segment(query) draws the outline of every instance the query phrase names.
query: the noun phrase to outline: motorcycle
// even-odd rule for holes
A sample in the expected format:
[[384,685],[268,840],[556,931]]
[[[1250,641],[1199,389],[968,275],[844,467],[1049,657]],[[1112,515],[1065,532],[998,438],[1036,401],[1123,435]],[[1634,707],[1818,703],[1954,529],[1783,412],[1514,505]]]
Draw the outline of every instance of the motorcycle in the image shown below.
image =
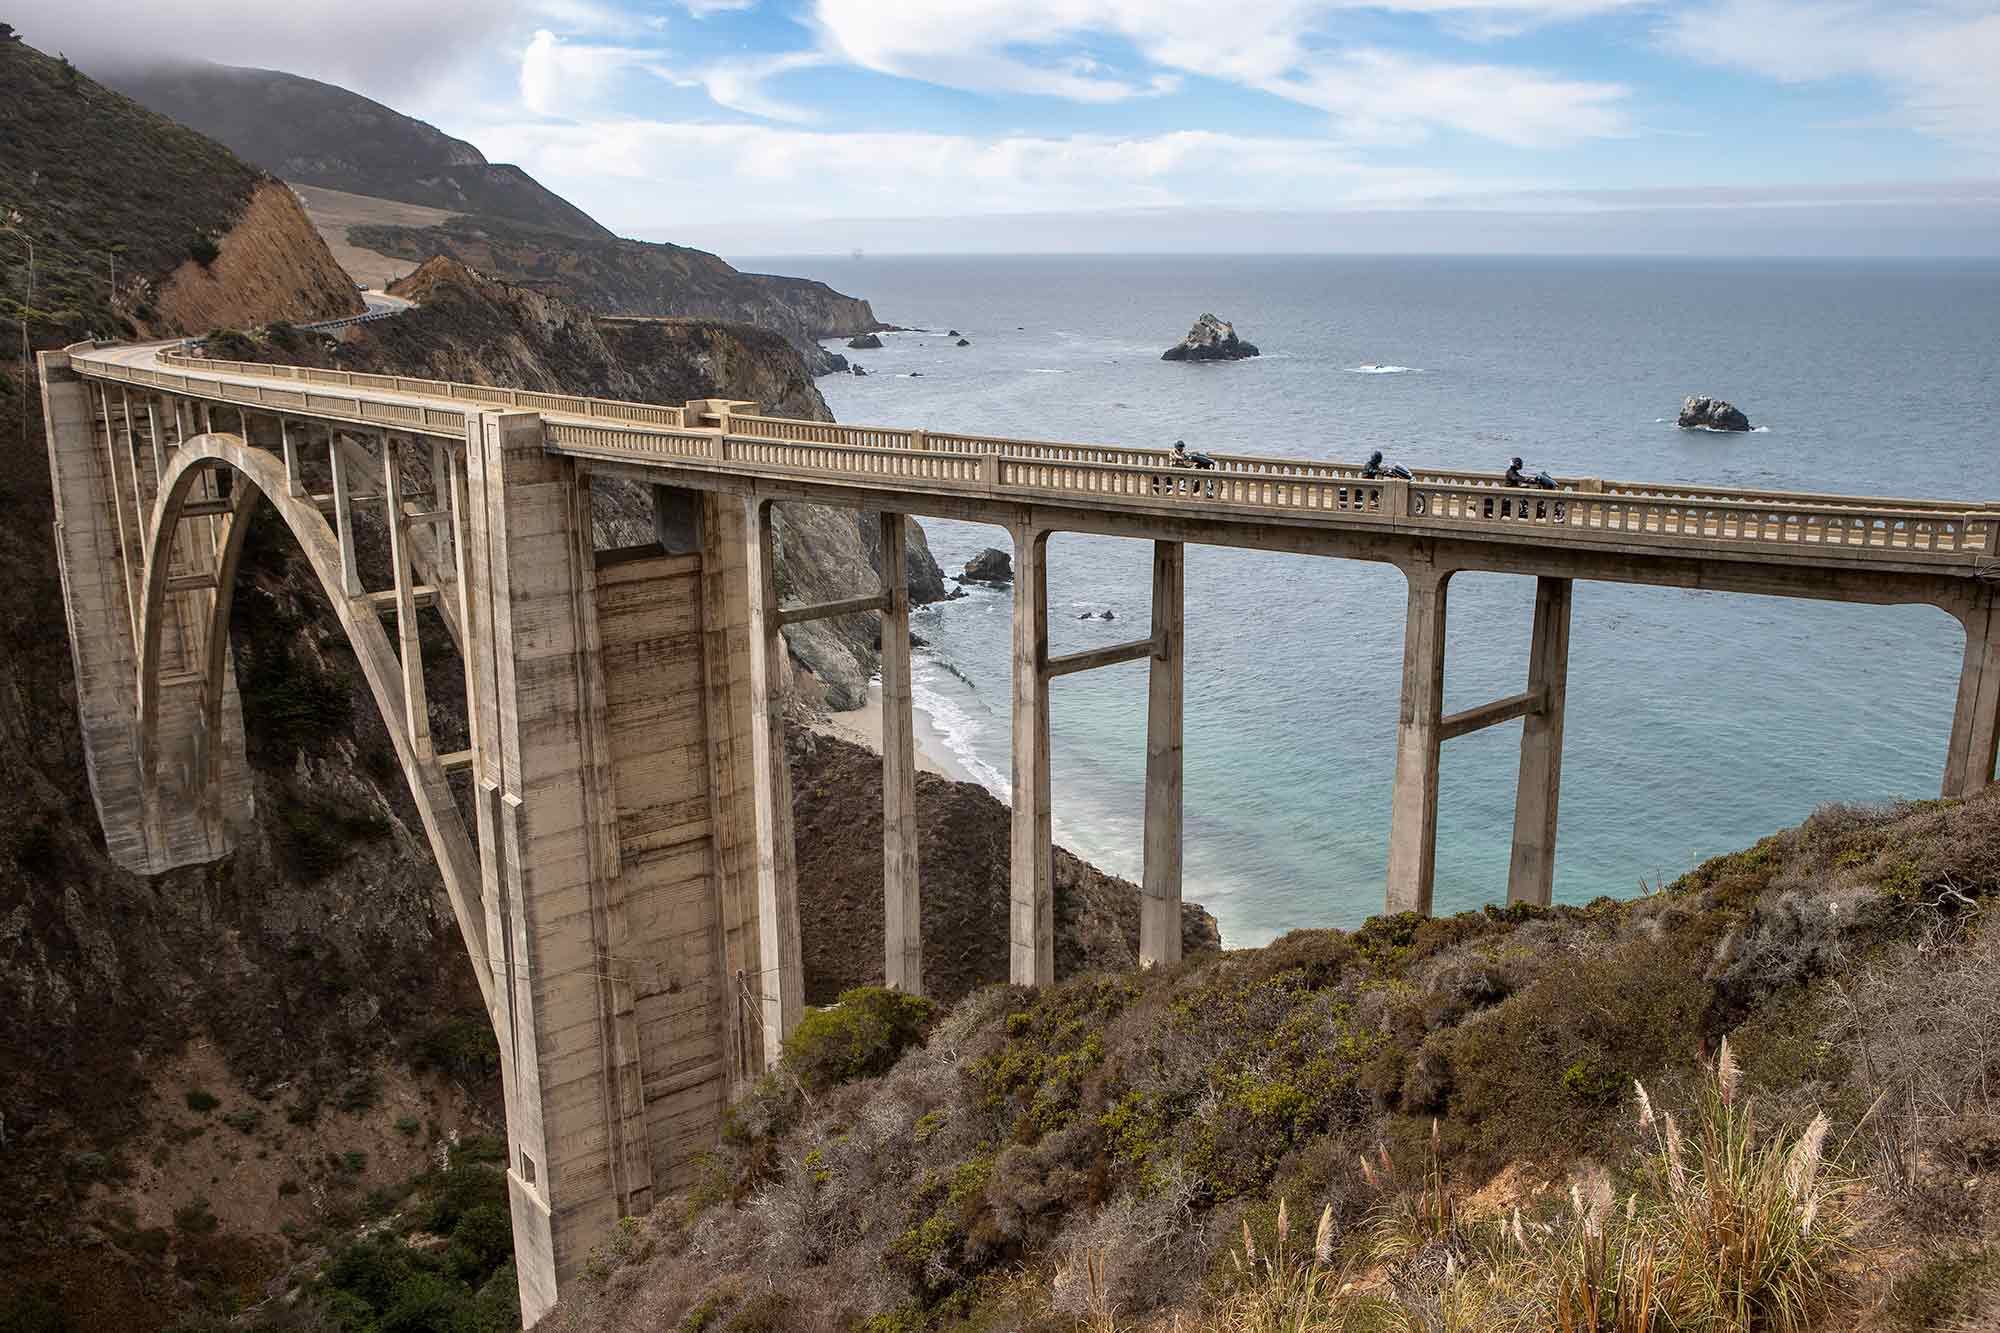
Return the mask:
[[[1503,496],[1499,502],[1499,517],[1532,518],[1539,520],[1552,518],[1558,525],[1566,520],[1566,505],[1560,499],[1552,503],[1538,498],[1534,503],[1532,515],[1527,497],[1514,500]],[[1542,470],[1531,476],[1524,477],[1518,488],[1554,491],[1563,491],[1562,487],[1548,471]],[[1495,501],[1489,497],[1484,504],[1485,517],[1492,518],[1495,513]]]
[[[1216,482],[1211,479],[1206,481],[1169,479],[1163,483],[1159,478],[1154,482],[1156,494],[1163,488],[1170,493],[1204,494],[1209,498],[1216,496]],[[1195,451],[1187,451],[1185,464],[1169,464],[1177,470],[1215,471],[1217,467],[1216,461],[1209,455]]]

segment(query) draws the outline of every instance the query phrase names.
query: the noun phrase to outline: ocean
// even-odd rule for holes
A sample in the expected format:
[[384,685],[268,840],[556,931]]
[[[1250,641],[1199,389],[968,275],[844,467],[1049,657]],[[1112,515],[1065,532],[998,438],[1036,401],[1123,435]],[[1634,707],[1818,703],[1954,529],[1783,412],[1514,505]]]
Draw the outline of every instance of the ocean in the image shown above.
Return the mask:
[[[871,300],[882,320],[930,331],[886,334],[882,351],[848,353],[870,373],[819,381],[838,419],[994,434],[1360,461],[1375,447],[1409,465],[1501,469],[1511,454],[1555,473],[1873,494],[2000,499],[2000,266],[1990,262],[1733,261],[1506,258],[982,257],[754,258],[742,267],[810,276]],[[1801,819],[1820,803],[1937,795],[1964,636],[1944,612],[1582,583],[1575,595],[1555,895],[1563,903],[1632,894]],[[1229,945],[1256,945],[1296,927],[1355,925],[1382,905],[1404,617],[1404,582],[1391,566],[1190,546],[1186,565],[1185,894],[1213,910]],[[1140,869],[1147,669],[1139,662],[1053,682],[1053,805],[1057,840],[1105,869],[1136,878]],[[917,697],[965,766],[1004,797],[1009,773],[1009,593],[972,588],[968,598],[918,611]],[[1519,722],[1446,742],[1442,761],[1435,909],[1447,913],[1505,899]],[[1140,542],[1059,533],[1050,543],[1051,652],[1068,652],[1141,634],[1148,618],[1150,549]],[[1533,581],[1476,573],[1453,579],[1446,670],[1447,711],[1519,691],[1525,678]],[[1264,355],[1220,366],[1158,360],[1205,310],[1231,321]],[[1743,407],[1759,430],[1746,436],[1679,431],[1672,421],[1686,393],[1714,393]],[[984,546],[1009,546],[1003,529],[927,520],[931,549],[949,574]]]

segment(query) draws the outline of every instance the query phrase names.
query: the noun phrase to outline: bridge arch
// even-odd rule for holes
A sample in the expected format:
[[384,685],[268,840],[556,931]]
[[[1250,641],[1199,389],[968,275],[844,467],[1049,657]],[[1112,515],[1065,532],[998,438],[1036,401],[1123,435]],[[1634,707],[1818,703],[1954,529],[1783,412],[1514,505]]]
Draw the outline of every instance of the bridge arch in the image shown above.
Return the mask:
[[138,747],[148,818],[158,808],[160,791],[159,725],[163,615],[169,593],[172,546],[198,481],[219,470],[233,477],[225,534],[220,542],[203,671],[204,767],[198,790],[211,794],[219,763],[220,713],[229,653],[229,629],[235,582],[252,516],[260,499],[269,502],[300,546],[346,635],[388,732],[437,863],[490,1018],[496,1017],[498,999],[491,969],[478,856],[436,757],[417,754],[404,710],[400,661],[374,607],[343,592],[339,538],[314,502],[291,494],[283,461],[236,435],[210,432],[184,440],[175,451],[159,484],[145,538],[138,660]]

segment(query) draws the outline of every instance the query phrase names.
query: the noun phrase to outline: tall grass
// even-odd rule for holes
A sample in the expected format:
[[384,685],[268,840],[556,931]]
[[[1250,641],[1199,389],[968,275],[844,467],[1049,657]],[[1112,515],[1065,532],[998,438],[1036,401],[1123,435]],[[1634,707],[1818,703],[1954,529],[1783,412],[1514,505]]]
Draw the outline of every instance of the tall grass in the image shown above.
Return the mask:
[[[1288,1210],[1281,1206],[1274,1244],[1259,1252],[1248,1223],[1233,1263],[1237,1284],[1205,1325],[1213,1333],[1331,1333],[1354,1328],[1396,1328],[1429,1333],[1668,1333],[1804,1333],[1836,1303],[1836,1269],[1853,1251],[1852,1182],[1829,1170],[1824,1157],[1831,1124],[1822,1113],[1793,1132],[1759,1133],[1754,1103],[1742,1093],[1739,1069],[1726,1041],[1691,1107],[1692,1131],[1685,1133],[1673,1113],[1656,1114],[1645,1088],[1635,1083],[1639,1129],[1652,1143],[1622,1201],[1608,1176],[1571,1188],[1566,1207],[1538,1221],[1518,1209],[1491,1225],[1470,1226],[1456,1215],[1441,1170],[1435,1136],[1421,1185],[1395,1194],[1376,1211],[1369,1258],[1384,1266],[1383,1281],[1363,1290],[1352,1272],[1335,1263],[1327,1212],[1311,1259],[1288,1249]],[[1376,1184],[1393,1183],[1387,1161],[1364,1164]]]

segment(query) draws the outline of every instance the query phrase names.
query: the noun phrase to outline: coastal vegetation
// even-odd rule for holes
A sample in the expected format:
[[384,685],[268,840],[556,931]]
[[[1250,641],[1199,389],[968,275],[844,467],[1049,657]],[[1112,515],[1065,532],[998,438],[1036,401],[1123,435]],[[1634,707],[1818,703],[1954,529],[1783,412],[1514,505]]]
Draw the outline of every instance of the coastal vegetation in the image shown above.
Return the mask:
[[1080,974],[1042,991],[993,986],[922,1019],[922,1038],[877,1074],[910,1031],[872,1016],[905,998],[855,991],[801,1028],[782,1066],[738,1105],[697,1189],[663,1205],[553,1315],[555,1328],[984,1329],[1711,1329],[1985,1329],[1999,1312],[2000,1079],[2000,790],[1970,801],[1824,808],[1804,823],[1633,900],[1546,909],[1494,908],[1450,918],[1379,917],[1356,931],[1313,931],[1149,974]]

